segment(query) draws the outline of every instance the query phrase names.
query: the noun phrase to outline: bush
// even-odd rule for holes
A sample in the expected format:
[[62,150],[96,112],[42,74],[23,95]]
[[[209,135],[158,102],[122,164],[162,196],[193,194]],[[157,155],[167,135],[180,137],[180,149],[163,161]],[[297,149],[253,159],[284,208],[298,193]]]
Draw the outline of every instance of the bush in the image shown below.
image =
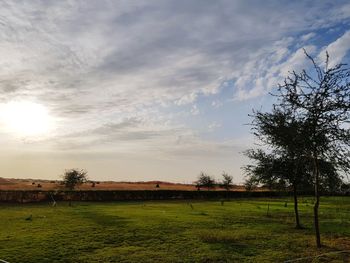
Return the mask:
[[81,184],[87,181],[87,171],[86,171],[83,169],[80,170],[76,169],[69,169],[71,170],[66,170],[63,176],[63,182],[66,188],[70,189],[68,190],[73,190],[76,186]]

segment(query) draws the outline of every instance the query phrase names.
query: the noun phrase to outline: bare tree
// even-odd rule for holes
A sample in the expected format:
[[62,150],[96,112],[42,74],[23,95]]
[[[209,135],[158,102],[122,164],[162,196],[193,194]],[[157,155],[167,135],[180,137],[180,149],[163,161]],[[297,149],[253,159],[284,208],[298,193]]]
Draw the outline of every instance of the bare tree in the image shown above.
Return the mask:
[[233,177],[228,174],[229,173],[223,172],[222,174],[222,178],[223,177],[221,182],[221,186],[227,190],[228,192],[233,186]]

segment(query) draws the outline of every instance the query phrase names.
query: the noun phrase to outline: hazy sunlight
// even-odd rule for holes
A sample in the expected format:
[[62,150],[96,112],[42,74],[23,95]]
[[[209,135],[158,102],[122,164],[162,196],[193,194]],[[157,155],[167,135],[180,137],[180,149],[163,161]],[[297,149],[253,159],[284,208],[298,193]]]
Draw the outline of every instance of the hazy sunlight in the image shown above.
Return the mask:
[[46,108],[42,105],[35,103],[27,101],[13,101],[8,103],[4,104],[0,107],[0,114],[2,122],[11,133],[15,133],[16,135],[27,136],[32,136],[37,135],[44,134],[49,131],[52,121],[50,117]]

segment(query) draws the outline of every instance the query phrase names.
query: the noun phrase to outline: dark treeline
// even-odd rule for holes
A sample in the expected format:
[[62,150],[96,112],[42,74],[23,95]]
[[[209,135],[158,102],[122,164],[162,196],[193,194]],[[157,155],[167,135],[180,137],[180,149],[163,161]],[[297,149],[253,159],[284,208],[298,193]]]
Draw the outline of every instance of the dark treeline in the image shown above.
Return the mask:
[[[92,190],[83,190],[63,191],[65,190],[55,191],[29,190],[0,190],[0,202],[20,203],[43,202],[49,202],[68,201],[135,201],[158,200],[188,200],[192,199],[199,200],[205,200],[209,199],[216,200],[226,200],[230,199],[233,201],[237,198],[255,198],[262,197],[267,198],[292,196],[292,192],[284,191],[225,191],[196,191],[174,190]],[[300,192],[301,195],[306,196],[311,196],[314,192]],[[350,196],[350,192],[348,192],[335,194],[341,196]]]

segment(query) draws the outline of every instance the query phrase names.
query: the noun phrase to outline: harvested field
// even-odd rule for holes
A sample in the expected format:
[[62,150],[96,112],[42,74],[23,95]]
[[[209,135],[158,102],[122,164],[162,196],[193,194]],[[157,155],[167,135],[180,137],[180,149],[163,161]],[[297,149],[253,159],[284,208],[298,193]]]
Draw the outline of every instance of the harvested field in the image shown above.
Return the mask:
[[[139,182],[121,182],[104,181],[100,182],[95,182],[94,187],[92,187],[92,182],[86,183],[76,188],[78,190],[152,190],[156,189],[169,190],[185,190],[192,191],[198,189],[192,184],[186,184],[163,182],[159,181]],[[36,189],[45,190],[60,190],[64,188],[59,181],[50,180],[23,179],[10,179],[0,178],[0,190],[38,190]],[[230,190],[235,191],[243,191],[245,190],[243,186],[235,186]],[[217,187],[213,190],[224,190],[223,188]],[[155,187],[159,184],[159,188]],[[39,184],[42,187],[38,187]]]

